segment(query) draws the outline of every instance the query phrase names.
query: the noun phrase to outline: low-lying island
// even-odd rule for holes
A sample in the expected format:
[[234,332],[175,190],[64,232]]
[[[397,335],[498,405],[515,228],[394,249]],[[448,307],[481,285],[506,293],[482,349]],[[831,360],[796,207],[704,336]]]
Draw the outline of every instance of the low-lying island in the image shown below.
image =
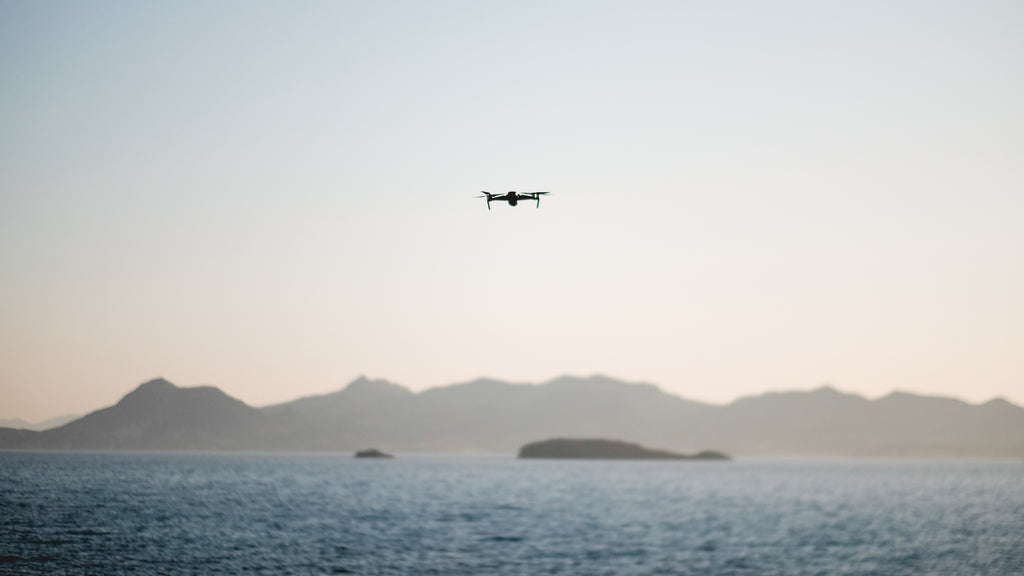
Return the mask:
[[354,457],[359,458],[393,458],[392,454],[388,454],[376,449],[367,449],[355,453]]
[[661,450],[648,449],[639,445],[621,441],[602,439],[571,439],[560,438],[525,444],[519,451],[518,458],[579,459],[624,459],[647,460],[699,460],[716,461],[731,460],[729,456],[720,452],[707,450],[691,455],[680,454]]

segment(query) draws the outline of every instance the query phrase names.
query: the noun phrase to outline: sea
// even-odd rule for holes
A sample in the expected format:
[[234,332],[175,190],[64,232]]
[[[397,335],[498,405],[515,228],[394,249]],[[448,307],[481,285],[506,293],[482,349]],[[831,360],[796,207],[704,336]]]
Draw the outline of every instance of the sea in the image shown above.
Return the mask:
[[730,462],[521,460],[494,456],[400,455],[394,459],[355,459],[349,454],[265,454],[0,452],[0,574],[99,575],[263,574],[268,575],[540,575],[1024,575],[1024,462],[960,461],[741,459]]

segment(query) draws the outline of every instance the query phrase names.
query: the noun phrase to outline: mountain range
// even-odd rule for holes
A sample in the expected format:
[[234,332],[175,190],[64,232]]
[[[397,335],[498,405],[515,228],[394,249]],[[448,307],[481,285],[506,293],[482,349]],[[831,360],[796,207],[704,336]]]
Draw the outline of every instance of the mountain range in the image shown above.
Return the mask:
[[373,447],[395,452],[515,453],[523,444],[548,438],[606,438],[687,453],[713,448],[733,455],[968,457],[1024,458],[1024,409],[999,398],[976,406],[956,399],[896,392],[874,401],[825,386],[812,391],[774,393],[742,398],[724,406],[685,400],[649,384],[623,382],[603,376],[579,377],[565,376],[537,385],[482,379],[417,392],[384,380],[357,379],[339,391],[260,408],[252,407],[212,386],[182,388],[159,378],[139,386],[116,404],[43,432],[0,427],[0,449],[286,451],[352,451]]

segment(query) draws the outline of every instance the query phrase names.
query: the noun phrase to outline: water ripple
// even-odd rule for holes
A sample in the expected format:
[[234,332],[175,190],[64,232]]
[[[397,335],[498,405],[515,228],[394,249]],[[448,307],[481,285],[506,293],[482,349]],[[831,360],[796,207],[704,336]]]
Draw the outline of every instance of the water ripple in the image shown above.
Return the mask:
[[740,461],[732,463],[529,461],[482,457],[407,457],[389,461],[365,461],[337,455],[0,453],[0,574],[385,574],[776,574],[797,575],[1024,574],[1024,467],[1017,463],[957,462]]

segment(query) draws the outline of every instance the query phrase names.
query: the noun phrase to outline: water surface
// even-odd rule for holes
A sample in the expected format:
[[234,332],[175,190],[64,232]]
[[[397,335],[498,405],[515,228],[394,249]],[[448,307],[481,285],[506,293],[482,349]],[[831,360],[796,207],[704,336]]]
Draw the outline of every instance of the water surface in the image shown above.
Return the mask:
[[1024,464],[1009,462],[792,461],[681,462],[527,461],[501,457],[402,456],[393,460],[357,460],[348,455],[320,455],[0,452],[0,573],[29,574],[506,574],[778,574],[979,575],[1024,574]]

